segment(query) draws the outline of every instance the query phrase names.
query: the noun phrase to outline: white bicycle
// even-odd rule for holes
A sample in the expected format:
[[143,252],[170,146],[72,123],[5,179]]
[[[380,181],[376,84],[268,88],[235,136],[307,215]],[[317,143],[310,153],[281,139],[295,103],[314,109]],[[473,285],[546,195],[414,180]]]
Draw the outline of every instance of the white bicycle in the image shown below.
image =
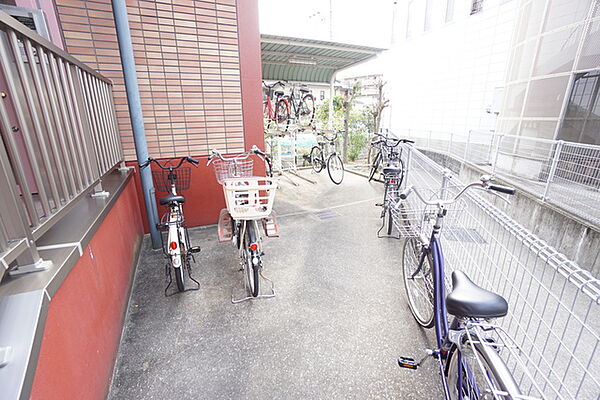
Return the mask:
[[[272,166],[270,158],[255,146],[250,151],[230,157],[225,157],[217,150],[212,150],[207,165],[213,163],[216,179],[223,187],[227,208],[221,210],[218,223],[219,242],[232,241],[237,246],[239,254],[241,267],[245,274],[245,286],[251,295],[238,300],[231,299],[235,303],[258,297],[274,297],[272,281],[270,294],[260,294],[260,278],[270,281],[262,275],[263,261],[262,239],[259,227],[259,222],[266,236],[271,237],[278,237],[278,229],[275,215],[272,209],[278,181],[272,177]],[[264,160],[267,171],[267,177],[253,176],[253,162],[252,155],[260,156]]]
[[[190,247],[189,237],[185,223],[183,208],[185,198],[176,192],[189,189],[191,173],[190,167],[181,167],[184,161],[196,166],[200,162],[190,157],[182,157],[176,165],[169,165],[171,159],[163,165],[157,160],[150,158],[139,167],[144,168],[153,163],[162,169],[152,171],[154,182],[158,191],[169,192],[168,196],[159,199],[160,204],[168,206],[168,210],[163,216],[157,226],[162,231],[167,231],[167,239],[166,243],[161,233],[161,239],[163,243],[163,252],[168,261],[166,268],[166,274],[168,278],[168,283],[164,293],[168,296],[167,292],[172,282],[172,271],[174,274],[178,292],[189,290],[198,290],[200,285],[191,275],[191,261],[195,261],[193,254],[200,252],[200,247]],[[184,269],[187,269],[189,278],[197,284],[196,288],[185,289]]]

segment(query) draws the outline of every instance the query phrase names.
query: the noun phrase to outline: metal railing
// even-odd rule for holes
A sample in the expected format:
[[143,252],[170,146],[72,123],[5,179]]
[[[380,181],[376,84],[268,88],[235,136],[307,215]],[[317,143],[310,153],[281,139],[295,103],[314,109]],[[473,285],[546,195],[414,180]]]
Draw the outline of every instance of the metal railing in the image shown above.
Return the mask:
[[570,142],[501,134],[482,131],[471,131],[467,134],[459,134],[448,132],[413,130],[407,130],[396,134],[402,137],[408,137],[416,141],[416,146],[453,156],[458,159],[476,164],[506,179],[516,186],[538,197],[545,202],[551,203],[600,228],[600,146]]
[[[454,268],[466,272],[474,282],[505,297],[509,304],[509,314],[496,322],[519,348],[499,350],[507,363],[524,393],[532,397],[550,399],[597,399],[600,395],[600,320],[597,315],[600,310],[600,281],[493,205],[489,195],[472,191],[467,193],[463,205],[455,210],[450,209],[442,233],[442,245],[446,257],[447,279]],[[406,184],[440,193],[444,169],[417,149],[405,145]],[[422,207],[415,195],[408,198],[411,210]],[[463,187],[463,183],[452,177],[448,191]]]
[[56,222],[80,196],[90,192],[101,192],[101,178],[123,159],[112,96],[112,85],[109,80],[52,44],[5,13],[0,11],[0,83],[6,88],[0,100],[0,130],[3,140],[0,144],[0,184],[3,189],[0,198],[0,260],[5,268],[0,268],[0,279],[10,264],[17,262],[19,266],[35,264],[40,262],[34,242]]

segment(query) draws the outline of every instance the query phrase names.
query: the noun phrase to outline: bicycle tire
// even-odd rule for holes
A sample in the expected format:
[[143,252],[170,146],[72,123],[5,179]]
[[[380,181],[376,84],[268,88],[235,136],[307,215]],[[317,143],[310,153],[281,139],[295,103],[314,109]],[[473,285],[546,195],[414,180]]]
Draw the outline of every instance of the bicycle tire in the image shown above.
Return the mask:
[[[424,260],[422,268],[414,278],[413,276],[417,271],[419,262],[423,249],[420,242],[417,238],[407,238],[404,245],[403,252],[403,279],[409,306],[414,318],[419,324],[425,328],[431,328],[434,324],[433,283],[433,261],[431,253],[427,253]],[[419,280],[415,280],[418,276]]]
[[369,183],[373,178],[374,176],[379,167],[379,165],[381,161],[382,156],[380,150],[376,155],[374,159],[372,165],[371,163],[371,168],[368,179]]
[[[260,288],[259,269],[261,264],[260,255],[256,252],[253,253],[249,248],[250,244],[255,242],[256,238],[255,226],[254,225],[255,221],[246,221],[246,234],[244,248],[245,260],[245,270],[248,287],[253,298],[259,296]],[[258,259],[256,266],[253,262],[254,257]]]
[[173,267],[177,288],[179,292],[181,292],[185,291],[184,278],[184,267],[182,263],[179,267]]
[[312,124],[314,117],[314,112],[315,108],[314,103],[314,98],[311,94],[307,94],[302,98],[302,102],[300,106],[298,118],[300,125],[305,126],[309,126]]
[[387,216],[387,235],[390,236],[392,232],[393,228],[393,222],[392,213],[388,210],[386,210]]
[[327,168],[328,174],[332,182],[337,185],[341,184],[343,180],[344,176],[344,168],[343,163],[339,155],[333,154],[328,157],[327,163]]
[[321,172],[323,170],[325,162],[324,163],[323,157],[323,153],[322,149],[318,146],[313,146],[310,153],[310,162],[313,170],[317,173]]
[[274,114],[275,119],[274,121],[277,128],[279,129],[283,127],[287,130],[289,123],[290,117],[289,119],[289,114],[288,103],[283,99],[277,100],[275,111],[275,116]]
[[[509,394],[508,399],[520,398],[521,391],[505,363],[496,351],[488,345],[482,344],[477,336],[473,336],[474,340],[471,344],[465,335],[463,344],[460,351],[455,346],[450,355],[447,370],[447,381],[451,400],[466,399],[480,400],[490,398],[485,395],[491,394],[495,390],[501,391]],[[462,387],[459,394],[458,381],[458,365],[459,353],[464,375],[467,370],[472,379],[462,379]],[[487,389],[487,393],[480,393],[483,388]],[[494,386],[490,389],[490,383]]]

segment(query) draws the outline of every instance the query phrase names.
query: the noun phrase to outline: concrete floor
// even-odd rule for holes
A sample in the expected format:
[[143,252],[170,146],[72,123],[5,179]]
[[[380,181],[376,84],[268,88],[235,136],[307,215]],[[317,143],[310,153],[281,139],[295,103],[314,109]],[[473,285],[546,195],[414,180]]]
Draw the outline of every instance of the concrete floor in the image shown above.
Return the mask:
[[[163,294],[165,283],[162,253],[149,250],[147,240],[138,267],[109,399],[320,399],[426,399],[441,398],[434,360],[430,360],[417,371],[399,369],[395,361],[398,355],[421,357],[425,348],[433,346],[432,332],[425,333],[414,321],[406,303],[400,268],[402,240],[377,238],[380,208],[373,206],[382,197],[382,185],[347,172],[342,186],[332,185],[325,172],[317,175],[302,170],[303,175],[319,181],[316,185],[294,178],[301,185],[295,188],[283,177],[274,206],[279,215],[281,238],[265,240],[265,275],[274,281],[277,297],[233,305],[231,301],[232,290],[239,294],[243,286],[235,247],[230,243],[218,244],[215,226],[190,230],[193,245],[202,246],[193,272],[202,285],[200,291],[192,291],[166,298]],[[314,212],[331,209],[330,218],[320,219]]]

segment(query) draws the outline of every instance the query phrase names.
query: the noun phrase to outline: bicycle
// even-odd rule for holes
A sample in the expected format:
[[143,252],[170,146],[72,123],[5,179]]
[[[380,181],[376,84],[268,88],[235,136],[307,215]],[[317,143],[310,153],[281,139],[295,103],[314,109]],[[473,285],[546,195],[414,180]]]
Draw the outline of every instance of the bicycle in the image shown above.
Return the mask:
[[[258,222],[261,221],[266,237],[278,237],[278,229],[275,214],[272,210],[277,184],[276,179],[272,177],[272,164],[270,158],[255,146],[250,151],[230,157],[225,157],[216,149],[212,150],[207,165],[213,164],[216,179],[222,185],[226,202],[226,208],[221,210],[218,223],[219,242],[233,241],[238,249],[241,267],[246,277],[245,286],[250,292],[250,296],[239,300],[231,300],[235,303],[258,297],[271,297],[275,295],[271,284],[272,294],[260,295],[260,277],[268,281],[262,274],[263,265],[262,256],[264,255]],[[253,176],[253,164],[252,155],[257,155],[263,159],[267,168],[266,177]]]
[[[367,159],[370,165],[370,170],[368,178],[369,183],[372,180],[382,164],[391,159],[397,159],[399,155],[394,153],[396,148],[399,143],[414,143],[414,141],[403,139],[399,139],[390,136],[390,132],[386,128],[386,133],[373,133],[374,136],[371,140],[367,156]],[[376,154],[371,161],[372,153]]]
[[315,100],[309,89],[306,89],[305,85],[303,85],[299,88],[300,94],[297,98],[295,95],[296,89],[293,85],[290,94],[283,97],[287,104],[287,113],[288,117],[286,127],[286,131],[289,127],[290,119],[295,119],[302,127],[310,126],[313,122],[315,110]]
[[338,185],[342,182],[344,175],[344,166],[341,158],[337,153],[335,146],[335,141],[338,135],[336,132],[333,137],[329,137],[325,134],[318,135],[326,140],[317,140],[317,145],[313,146],[309,154],[304,157],[309,160],[313,170],[318,173],[327,167],[328,174],[332,182]]
[[384,189],[383,202],[375,204],[382,207],[381,217],[383,222],[378,234],[387,224],[387,235],[390,236],[393,229],[392,214],[390,210],[390,205],[395,204],[398,200],[398,194],[406,172],[402,158],[402,153],[403,149],[401,146],[399,152],[397,149],[400,143],[413,145],[414,141],[384,136],[376,133],[380,139],[372,142],[373,146],[379,149],[378,157],[385,160],[385,164],[382,170],[382,174],[384,179]]
[[[165,267],[169,282],[165,290],[165,297],[172,282],[171,270],[174,274],[178,293],[188,290],[199,290],[200,284],[191,275],[191,261],[195,261],[193,254],[200,252],[200,247],[191,247],[184,216],[183,207],[185,197],[180,195],[176,192],[188,189],[190,184],[191,172],[189,167],[180,168],[185,161],[197,167],[199,161],[189,157],[182,157],[176,166],[168,165],[172,160],[167,161],[166,165],[161,164],[158,160],[149,157],[144,163],[140,164],[140,168],[145,168],[154,162],[161,169],[152,171],[153,176],[157,190],[161,192],[169,192],[168,196],[159,199],[159,203],[168,207],[168,211],[164,214],[157,226],[162,231],[167,231],[167,241],[165,242],[163,235],[161,237],[163,253],[169,261]],[[184,268],[186,268],[190,279],[196,283],[197,288],[186,289],[184,279]]]
[[[418,362],[408,357],[399,357],[398,362],[399,367],[415,369],[429,356],[438,360],[445,399],[467,399],[508,398],[513,399],[524,398],[515,380],[499,354],[502,343],[498,343],[488,336],[498,330],[498,338],[502,329],[486,322],[507,315],[509,305],[504,298],[473,283],[465,273],[457,270],[452,273],[452,292],[446,297],[444,258],[440,241],[440,233],[449,207],[456,203],[469,189],[473,188],[513,195],[516,189],[492,184],[493,177],[483,175],[480,180],[463,187],[452,199],[447,199],[449,174],[445,174],[441,195],[429,199],[415,187],[409,186],[400,193],[400,200],[395,207],[399,228],[407,239],[404,244],[403,265],[404,283],[410,309],[416,321],[424,328],[435,327],[437,349],[428,351],[427,356]],[[425,206],[424,210],[410,210],[405,201],[413,192]],[[426,230],[432,228],[431,236],[427,237]],[[454,317],[448,326],[448,314]]]
[[[285,83],[279,81],[268,86],[264,81],[263,84],[266,90],[266,98],[263,102],[263,111],[265,127],[268,130],[273,122],[276,128],[279,128],[287,122],[289,113],[289,108],[287,100],[283,98],[285,92],[273,90],[278,86],[285,87]],[[276,96],[275,107],[273,105],[272,98]]]

